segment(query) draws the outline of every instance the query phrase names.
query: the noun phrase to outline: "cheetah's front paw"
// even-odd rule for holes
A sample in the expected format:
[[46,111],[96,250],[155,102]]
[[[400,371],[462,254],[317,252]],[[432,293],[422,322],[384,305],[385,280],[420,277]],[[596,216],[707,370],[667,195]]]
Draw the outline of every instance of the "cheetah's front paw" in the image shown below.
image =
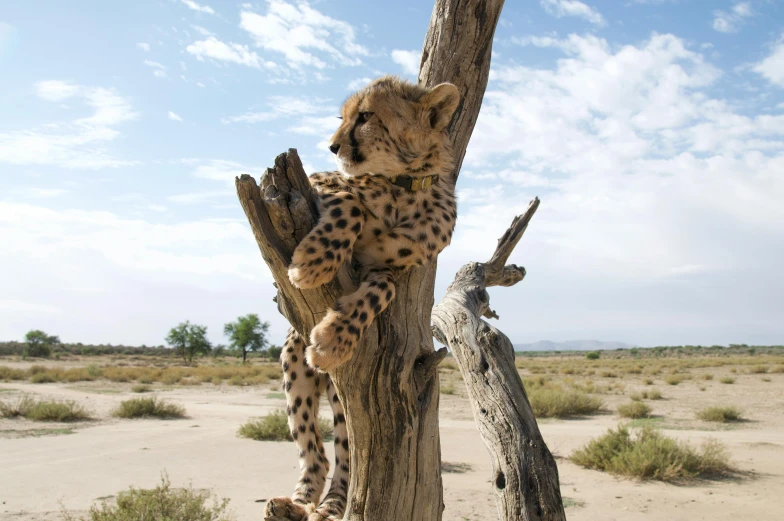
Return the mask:
[[307,347],[306,358],[309,365],[323,371],[329,371],[337,367],[351,358],[361,335],[361,328],[352,322],[350,318],[335,310],[330,310],[320,323],[315,326],[311,332],[311,344]]
[[306,266],[303,264],[298,264],[292,263],[288,270],[288,277],[292,284],[301,289],[307,289],[319,287],[331,281],[334,277],[336,269],[330,269],[326,267],[316,266]]

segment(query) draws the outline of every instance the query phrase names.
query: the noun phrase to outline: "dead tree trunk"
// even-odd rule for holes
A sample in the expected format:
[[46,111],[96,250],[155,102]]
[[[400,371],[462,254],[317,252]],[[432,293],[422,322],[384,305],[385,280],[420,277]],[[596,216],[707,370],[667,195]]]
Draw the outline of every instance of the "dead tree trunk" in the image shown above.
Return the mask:
[[[430,321],[436,265],[405,271],[396,281],[396,298],[367,331],[352,360],[331,373],[346,413],[351,449],[351,477],[345,521],[440,521],[443,509],[438,418],[439,388],[436,368],[447,350],[434,351]],[[295,247],[318,219],[314,196],[295,150],[276,157],[275,166],[262,177],[260,188],[249,175],[236,180],[236,189],[262,254],[276,282],[278,309],[305,338],[339,296],[354,289],[357,281],[346,266],[332,283],[314,290],[299,290],[290,284],[286,271]],[[504,0],[436,0],[423,51],[419,80],[425,87],[448,81],[456,85],[461,93],[461,102],[450,128],[458,165],[450,181],[455,182],[479,111],[489,73],[492,39]]]
[[512,286],[524,278],[525,268],[505,264],[537,208],[540,201],[534,199],[525,214],[516,218],[501,239],[490,261],[486,263],[470,263],[460,269],[442,301],[435,308],[432,315],[434,337],[451,348],[463,376],[480,433],[491,455],[494,471],[492,482],[495,490],[500,519],[504,521],[564,521],[565,517],[560,492],[557,466],[540,433],[516,367],[513,345],[503,333],[482,320],[481,316],[498,318],[489,306],[489,296],[485,288],[492,286]]

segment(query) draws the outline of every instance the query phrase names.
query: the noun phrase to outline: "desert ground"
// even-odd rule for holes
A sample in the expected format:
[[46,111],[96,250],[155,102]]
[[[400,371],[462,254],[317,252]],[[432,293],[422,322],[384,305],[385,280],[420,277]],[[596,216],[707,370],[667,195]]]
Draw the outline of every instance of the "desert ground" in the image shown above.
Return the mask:
[[[517,358],[523,379],[587,392],[603,402],[598,413],[566,419],[543,418],[539,423],[546,443],[557,459],[567,518],[574,521],[602,520],[649,521],[741,520],[778,521],[784,516],[784,356],[706,357],[611,360],[584,360],[582,356]],[[76,401],[90,411],[95,420],[72,423],[37,422],[16,418],[0,419],[0,520],[26,521],[62,519],[64,509],[79,519],[95,501],[110,500],[127,487],[154,488],[165,471],[173,485],[212,490],[220,498],[230,498],[230,507],[238,520],[261,520],[267,498],[290,493],[298,475],[297,450],[292,442],[256,441],[237,437],[237,428],[248,420],[286,407],[272,363],[252,381],[183,377],[149,383],[154,394],[185,407],[187,419],[115,419],[110,412],[123,400],[139,395],[131,390],[136,383],[121,371],[151,364],[143,357],[71,357],[57,361],[25,361],[15,357],[0,358],[0,367],[29,372],[32,366],[63,370],[99,366],[105,376],[87,381],[32,383],[29,378],[0,378],[0,400],[12,401],[25,394],[44,399]],[[698,445],[709,437],[724,443],[738,472],[719,479],[698,479],[674,484],[617,477],[570,463],[570,453],[623,421],[615,410],[637,392],[659,389],[664,399],[647,401],[654,417],[640,421],[656,425],[668,435]],[[447,358],[440,371],[442,389],[440,419],[445,505],[444,520],[498,520],[490,479],[493,469],[473,420],[471,407],[453,360]],[[695,420],[695,411],[713,405],[738,407],[746,420],[729,424]],[[158,368],[177,363],[157,360]],[[235,361],[222,362],[230,371]],[[330,416],[326,405],[320,414]]]

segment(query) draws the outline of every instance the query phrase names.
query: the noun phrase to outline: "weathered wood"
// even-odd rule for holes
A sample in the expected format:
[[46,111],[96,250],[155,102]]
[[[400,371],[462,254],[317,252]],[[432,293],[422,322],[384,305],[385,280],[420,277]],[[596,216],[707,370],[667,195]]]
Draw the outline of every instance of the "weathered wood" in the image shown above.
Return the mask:
[[[337,369],[333,377],[341,399],[346,407],[351,445],[351,473],[349,500],[344,520],[349,521],[440,521],[443,510],[443,491],[440,468],[440,444],[438,419],[439,387],[435,365],[446,354],[434,351],[429,316],[433,306],[436,263],[408,271],[396,280],[396,298],[375,323],[377,337],[371,340],[369,331],[351,362]],[[480,108],[489,73],[492,39],[504,0],[436,0],[422,54],[419,84],[430,87],[443,82],[453,83],[461,91],[461,101],[450,127],[457,164],[461,163]],[[452,177],[453,184],[457,179],[459,166]]]
[[565,517],[560,492],[557,466],[542,437],[515,365],[514,349],[508,337],[479,317],[496,316],[489,306],[487,287],[499,285],[512,286],[524,278],[525,268],[504,264],[525,230],[540,201],[535,198],[524,215],[517,217],[501,239],[490,261],[486,263],[470,263],[460,269],[441,302],[432,310],[433,332],[439,341],[449,346],[460,368],[480,433],[491,455],[494,470],[492,481],[501,521],[564,521]]

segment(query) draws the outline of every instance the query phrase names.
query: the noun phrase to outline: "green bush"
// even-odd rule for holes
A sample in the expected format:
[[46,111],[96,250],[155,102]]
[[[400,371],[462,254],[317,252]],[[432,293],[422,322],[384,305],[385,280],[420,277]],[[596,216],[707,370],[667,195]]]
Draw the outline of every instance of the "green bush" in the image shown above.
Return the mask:
[[[242,425],[237,432],[238,436],[259,441],[293,441],[289,430],[287,417],[285,411],[274,411],[263,417],[255,420],[251,420]],[[328,420],[319,417],[318,422],[319,430],[325,442],[333,438],[333,424]]]
[[600,352],[596,351],[592,351],[585,353],[585,358],[588,360],[596,360],[600,359]]
[[645,426],[633,436],[627,426],[620,426],[615,430],[611,429],[601,437],[590,441],[586,446],[573,452],[570,458],[572,462],[584,467],[603,471],[618,475],[640,479],[651,479],[669,482],[698,477],[726,475],[733,472],[726,449],[717,441],[709,440],[698,450],[689,445],[670,438],[650,426]]
[[[119,492],[115,506],[105,502],[100,506],[92,505],[87,520],[83,518],[78,521],[141,521],[229,521],[234,518],[228,511],[228,499],[220,500],[203,491],[195,491],[191,486],[187,489],[172,489],[168,477],[164,476],[159,486],[149,490],[132,488],[128,491]],[[77,521],[77,520],[66,513],[62,513],[66,521]]]
[[725,407],[718,406],[714,407],[710,407],[697,412],[696,414],[697,418],[705,421],[718,422],[722,423],[742,421],[743,419],[741,411],[738,408],[729,406]]
[[180,405],[168,402],[167,400],[155,397],[141,398],[132,398],[121,402],[117,409],[112,412],[113,416],[123,418],[150,418],[171,419],[184,418],[186,415],[185,409]]
[[618,406],[618,412],[621,417],[633,419],[646,418],[650,416],[651,408],[641,401],[632,401],[632,402]]

